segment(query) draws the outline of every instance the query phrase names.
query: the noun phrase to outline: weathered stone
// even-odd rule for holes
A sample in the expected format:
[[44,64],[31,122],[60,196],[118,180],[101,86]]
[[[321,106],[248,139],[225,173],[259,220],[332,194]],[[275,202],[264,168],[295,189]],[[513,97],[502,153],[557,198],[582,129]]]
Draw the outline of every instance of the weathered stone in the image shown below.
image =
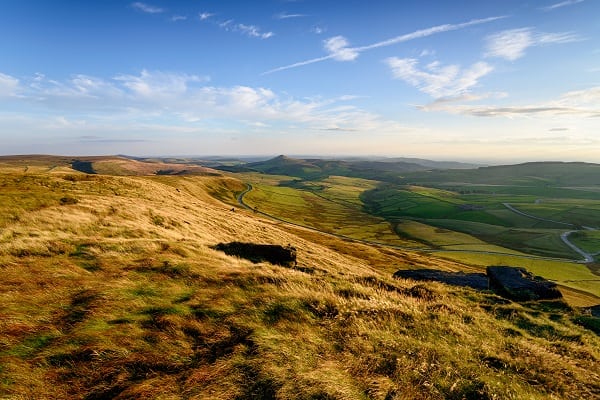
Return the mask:
[[562,295],[558,289],[556,284],[537,276],[533,275],[523,268],[506,266],[488,266],[487,271],[490,288],[500,295],[515,301],[520,301],[541,300],[562,298]]
[[469,287],[480,290],[484,290],[488,289],[488,279],[486,275],[482,273],[446,272],[432,269],[419,269],[415,270],[400,270],[393,274],[394,278],[410,279],[420,281],[436,281],[457,286],[462,286]]
[[229,255],[247,259],[255,263],[266,261],[273,264],[282,265],[296,265],[296,249],[290,245],[286,246],[238,242],[232,242],[228,243],[219,243],[213,248]]

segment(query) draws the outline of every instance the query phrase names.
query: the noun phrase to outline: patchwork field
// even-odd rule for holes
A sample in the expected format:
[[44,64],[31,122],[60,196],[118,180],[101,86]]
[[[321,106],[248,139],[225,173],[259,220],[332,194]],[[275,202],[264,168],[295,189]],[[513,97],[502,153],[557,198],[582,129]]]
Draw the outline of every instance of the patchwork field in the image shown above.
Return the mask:
[[[594,225],[600,206],[600,198],[590,199],[590,190],[513,186],[512,194],[506,184],[498,194],[496,186],[475,184],[458,186],[435,184],[430,187],[413,184],[402,185],[359,178],[333,176],[310,180],[270,174],[245,173],[234,175],[252,185],[252,190],[244,196],[244,201],[252,208],[279,219],[329,233],[371,242],[431,252],[449,259],[481,267],[493,264],[523,266],[542,276],[574,289],[599,295],[598,277],[592,272],[595,268],[578,263],[582,256],[561,240],[561,234],[579,227]],[[595,230],[571,233],[572,243],[581,243],[584,250],[592,254],[600,252]],[[531,178],[514,183],[532,183]],[[573,198],[553,198],[554,194]]]
[[413,248],[423,247],[421,243],[401,238],[395,233],[392,225],[382,218],[378,218],[363,211],[361,201],[359,197],[363,191],[373,187],[376,183],[356,178],[336,177],[321,181],[316,185],[304,184],[300,186],[288,177],[258,175],[260,174],[242,174],[238,177],[252,184],[253,189],[244,196],[244,201],[249,207],[289,222],[317,229],[329,233],[372,242]]

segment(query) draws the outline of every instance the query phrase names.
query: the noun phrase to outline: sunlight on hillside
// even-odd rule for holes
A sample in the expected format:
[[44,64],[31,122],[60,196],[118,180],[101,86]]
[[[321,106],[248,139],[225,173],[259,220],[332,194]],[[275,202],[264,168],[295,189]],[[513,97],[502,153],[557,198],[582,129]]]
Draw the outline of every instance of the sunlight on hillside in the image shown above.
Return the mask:
[[[236,196],[246,188],[240,180],[223,176],[107,176],[38,167],[11,166],[0,169],[0,255],[2,312],[0,343],[0,393],[8,398],[192,398],[203,399],[300,398],[373,399],[416,398],[592,398],[599,390],[600,339],[577,323],[583,316],[562,302],[517,304],[489,292],[391,278],[396,269],[430,268],[471,271],[475,268],[429,255],[357,243],[268,219],[236,205]],[[298,265],[284,266],[252,262],[227,255],[212,248],[216,243],[234,241],[291,245],[297,248]],[[340,200],[343,192],[328,194]]]

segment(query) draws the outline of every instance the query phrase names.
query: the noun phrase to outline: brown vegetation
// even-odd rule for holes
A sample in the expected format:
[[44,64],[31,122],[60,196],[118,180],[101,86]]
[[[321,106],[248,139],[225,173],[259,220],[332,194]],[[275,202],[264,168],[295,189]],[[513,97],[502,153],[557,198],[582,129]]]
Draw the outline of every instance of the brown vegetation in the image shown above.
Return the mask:
[[[505,399],[592,398],[600,396],[600,337],[572,320],[582,316],[562,303],[514,303],[487,292],[390,277],[399,268],[473,269],[425,255],[357,244],[261,218],[250,212],[230,212],[230,204],[245,186],[235,179],[218,176],[166,176],[156,177],[88,175],[66,169],[52,170],[41,165],[27,169],[11,163],[0,171],[0,398],[27,398],[350,399]],[[234,241],[280,244],[289,243],[298,250],[296,266],[255,263],[212,250],[214,243]]]

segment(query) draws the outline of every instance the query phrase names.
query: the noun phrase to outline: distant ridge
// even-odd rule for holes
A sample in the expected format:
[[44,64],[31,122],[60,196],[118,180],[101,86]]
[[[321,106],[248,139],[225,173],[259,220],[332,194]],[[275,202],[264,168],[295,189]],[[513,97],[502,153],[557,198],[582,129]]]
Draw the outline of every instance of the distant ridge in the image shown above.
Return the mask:
[[165,175],[219,175],[220,173],[213,169],[197,165],[168,163],[162,162],[158,160],[152,162],[144,161],[138,161],[129,157],[119,156],[90,156],[76,157],[45,155],[17,155],[15,156],[0,156],[0,164],[28,166],[43,165],[51,164],[87,174],[119,175],[124,176]]
[[291,176],[306,179],[315,179],[322,178],[333,175],[359,177],[368,179],[381,178],[388,174],[394,175],[411,172],[427,170],[431,168],[419,164],[401,161],[382,161],[360,160],[351,161],[326,159],[304,159],[294,158],[283,155],[281,155],[265,161],[245,164],[243,168],[270,174]]
[[467,170],[442,170],[434,171],[424,174],[419,172],[406,176],[404,180],[412,182],[465,182],[481,184],[514,185],[548,185],[555,186],[600,185],[600,164],[576,162],[541,161],[543,162],[532,162],[510,165],[490,166]]

